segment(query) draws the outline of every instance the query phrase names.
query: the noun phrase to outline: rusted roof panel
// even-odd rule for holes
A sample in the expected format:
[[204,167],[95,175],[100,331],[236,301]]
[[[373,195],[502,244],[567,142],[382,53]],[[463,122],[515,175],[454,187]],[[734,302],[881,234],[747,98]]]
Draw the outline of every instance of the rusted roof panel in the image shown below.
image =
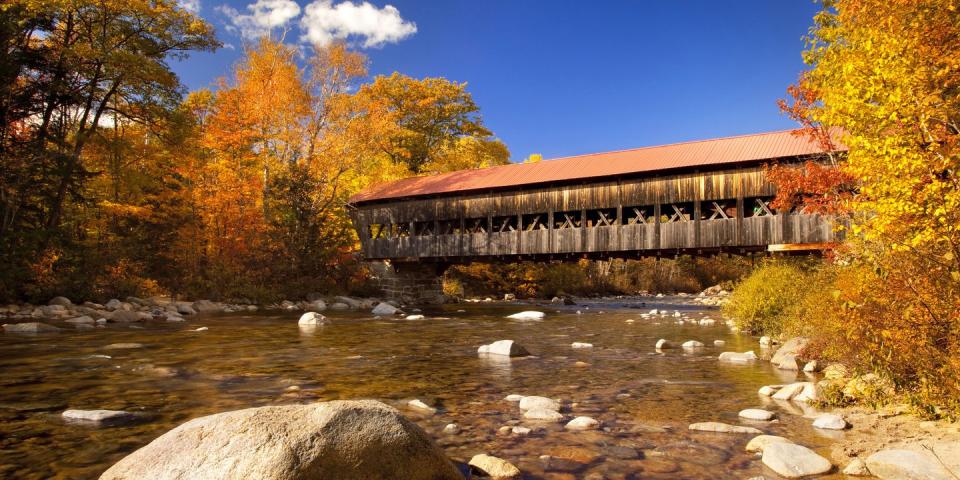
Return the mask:
[[351,204],[380,200],[522,186],[642,173],[647,172],[750,162],[823,153],[819,145],[806,135],[798,134],[796,130],[781,131],[696,141],[560,158],[531,164],[515,164],[472,170],[465,170],[430,176],[412,177],[378,185],[351,197]]

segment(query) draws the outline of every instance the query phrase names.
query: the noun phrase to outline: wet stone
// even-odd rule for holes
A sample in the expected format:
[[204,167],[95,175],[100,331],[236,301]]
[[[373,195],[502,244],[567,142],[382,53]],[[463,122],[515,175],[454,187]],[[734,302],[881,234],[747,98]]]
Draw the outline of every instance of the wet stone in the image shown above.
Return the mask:
[[725,450],[718,448],[689,441],[681,441],[658,447],[653,452],[663,457],[678,461],[704,466],[711,466],[721,464],[729,460],[730,456]]

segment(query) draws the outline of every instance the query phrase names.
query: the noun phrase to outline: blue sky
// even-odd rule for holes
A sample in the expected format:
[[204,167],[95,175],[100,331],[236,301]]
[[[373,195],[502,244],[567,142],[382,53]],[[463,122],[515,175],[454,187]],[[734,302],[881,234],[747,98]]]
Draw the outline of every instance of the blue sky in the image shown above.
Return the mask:
[[239,57],[244,33],[249,37],[267,25],[288,29],[287,38],[295,42],[307,35],[322,39],[343,36],[370,56],[372,75],[397,71],[415,77],[440,77],[467,82],[486,124],[509,146],[514,162],[536,152],[547,158],[789,128],[796,126],[778,112],[775,102],[804,67],[801,60],[802,38],[819,6],[810,0],[670,1],[575,2],[571,1],[380,1],[347,3],[335,0],[180,0],[215,25],[220,39],[231,46],[212,54],[194,54],[191,59],[172,65],[190,89],[208,86],[218,77],[227,74]]

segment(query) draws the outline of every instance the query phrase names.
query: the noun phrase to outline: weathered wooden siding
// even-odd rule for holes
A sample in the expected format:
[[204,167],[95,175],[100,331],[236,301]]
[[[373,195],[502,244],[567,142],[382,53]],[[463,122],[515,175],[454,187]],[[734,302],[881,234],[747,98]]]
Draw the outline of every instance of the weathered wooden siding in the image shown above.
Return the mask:
[[[646,251],[668,251],[754,247],[786,243],[822,243],[840,240],[843,236],[835,231],[830,217],[797,213],[779,214],[766,205],[775,194],[775,186],[765,179],[763,167],[755,166],[709,172],[695,172],[518,190],[514,191],[476,192],[460,196],[406,200],[380,204],[357,206],[351,214],[361,236],[363,254],[370,259],[401,258],[443,258]],[[385,224],[389,232],[397,232],[396,224],[404,227],[404,234],[371,238]],[[525,218],[537,220],[538,224],[524,225]],[[441,222],[445,222],[446,229],[441,232]],[[642,212],[643,218],[637,218],[636,212]]]

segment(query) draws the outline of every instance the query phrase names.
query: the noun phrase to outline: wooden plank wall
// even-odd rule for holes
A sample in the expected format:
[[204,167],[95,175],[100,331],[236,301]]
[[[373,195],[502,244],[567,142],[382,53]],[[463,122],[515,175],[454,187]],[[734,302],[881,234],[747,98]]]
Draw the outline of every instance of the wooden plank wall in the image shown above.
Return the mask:
[[[762,247],[770,244],[831,242],[839,239],[828,217],[795,213],[751,216],[757,198],[770,199],[775,193],[775,187],[765,179],[761,165],[747,168],[681,174],[509,191],[472,193],[468,195],[398,201],[356,207],[351,214],[362,240],[362,251],[367,259],[426,257],[434,258],[634,251],[737,247]],[[467,229],[478,220],[485,231],[474,233],[457,228],[453,234],[417,235],[412,222],[450,221]],[[368,233],[373,225],[409,225],[412,234],[391,238],[370,238]],[[589,210],[617,211],[612,226],[589,226],[581,219]],[[648,223],[625,224],[634,207],[654,212]],[[534,215],[549,225],[549,229],[524,230],[522,215]],[[493,229],[494,217],[515,216],[513,228],[500,232]],[[708,219],[715,209],[713,203],[737,211],[734,217]],[[571,228],[553,228],[563,220],[562,212],[582,221]],[[673,205],[680,205],[690,217],[668,222],[662,221],[674,215]]]

